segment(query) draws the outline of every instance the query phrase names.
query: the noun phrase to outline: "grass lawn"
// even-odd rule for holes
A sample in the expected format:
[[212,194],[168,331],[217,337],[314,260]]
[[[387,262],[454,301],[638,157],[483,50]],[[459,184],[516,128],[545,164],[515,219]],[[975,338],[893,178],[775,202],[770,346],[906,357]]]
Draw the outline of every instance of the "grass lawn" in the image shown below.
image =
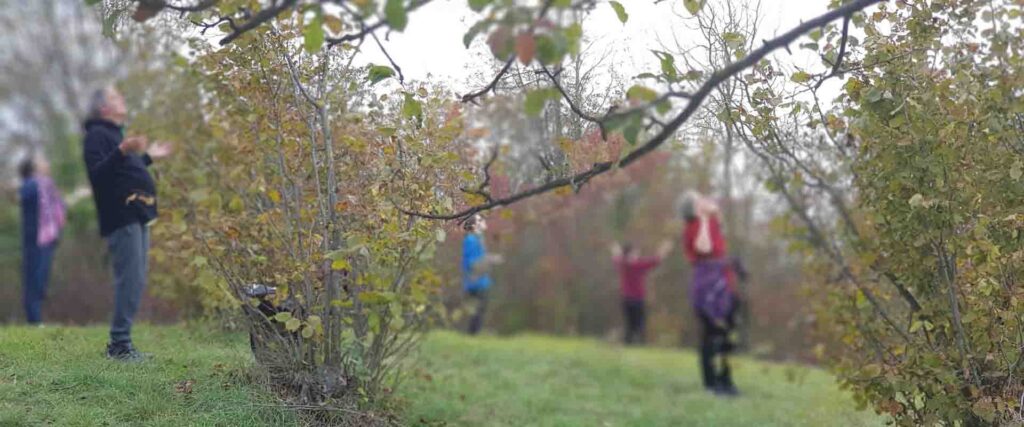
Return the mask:
[[591,340],[527,336],[505,339],[493,337],[471,338],[447,332],[431,334],[422,347],[421,364],[414,372],[418,377],[405,383],[400,391],[408,401],[407,421],[411,425],[441,421],[456,425],[477,426],[881,426],[885,421],[871,412],[856,412],[850,398],[838,390],[832,377],[823,371],[799,366],[771,364],[740,358],[733,363],[734,378],[743,395],[733,399],[718,398],[703,392],[696,355],[692,352],[664,349],[628,349]]
[[[295,416],[275,407],[275,398],[247,384],[245,372],[251,358],[241,336],[205,332],[177,327],[152,327],[144,325],[134,330],[136,347],[155,355],[155,359],[139,364],[127,364],[110,361],[103,357],[107,335],[107,327],[70,328],[50,327],[42,329],[26,327],[0,327],[0,426],[33,426],[47,424],[75,426],[186,426],[271,425],[294,424]],[[190,392],[179,382],[193,380]]]
[[[728,401],[705,394],[700,387],[695,356],[689,352],[658,349],[624,349],[594,341],[528,336],[509,338],[484,337],[470,338],[445,331],[430,334],[418,356],[418,363],[400,389],[398,399],[407,408],[403,416],[409,425],[503,426],[819,426],[855,426],[882,425],[882,420],[872,414],[853,411],[850,399],[838,391],[827,373],[801,367],[768,364],[742,359],[735,364],[736,381],[745,395]],[[247,426],[295,424],[295,415],[275,405],[274,397],[247,382],[245,373],[252,363],[244,336],[182,328],[142,326],[136,330],[136,343],[142,350],[156,354],[154,359],[139,365],[116,364],[101,357],[107,329],[102,327],[50,328],[0,327],[0,426],[69,425]]]

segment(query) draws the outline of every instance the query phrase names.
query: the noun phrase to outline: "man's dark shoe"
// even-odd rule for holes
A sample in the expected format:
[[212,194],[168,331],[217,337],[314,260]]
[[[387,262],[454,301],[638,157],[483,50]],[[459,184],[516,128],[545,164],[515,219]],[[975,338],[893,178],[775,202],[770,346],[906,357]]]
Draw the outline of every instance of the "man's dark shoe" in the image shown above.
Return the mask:
[[141,362],[151,357],[151,355],[137,351],[132,344],[118,344],[110,343],[107,347],[106,354],[107,358],[118,361],[127,362]]
[[728,385],[721,385],[715,386],[713,391],[715,395],[726,397],[735,397],[739,396],[739,391],[734,385],[730,384]]

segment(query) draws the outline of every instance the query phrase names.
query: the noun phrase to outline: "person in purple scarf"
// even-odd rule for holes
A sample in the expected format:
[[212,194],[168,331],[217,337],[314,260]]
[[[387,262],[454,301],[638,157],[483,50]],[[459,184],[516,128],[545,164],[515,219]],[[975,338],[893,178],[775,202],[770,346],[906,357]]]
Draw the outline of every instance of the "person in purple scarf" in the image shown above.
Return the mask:
[[739,301],[735,283],[737,279],[745,280],[747,274],[737,258],[727,256],[727,248],[720,224],[718,207],[711,200],[697,194],[688,194],[684,200],[681,210],[685,221],[683,240],[684,252],[694,268],[690,288],[690,299],[701,326],[701,365],[704,386],[709,391],[718,395],[735,396],[738,392],[733,382],[727,356],[734,347],[729,335],[735,326],[735,316]]
[[40,326],[42,322],[42,303],[46,296],[53,257],[61,231],[66,221],[66,207],[55,184],[49,176],[49,163],[40,156],[29,156],[19,165],[19,172],[22,182],[19,192],[22,220],[23,286],[23,302],[27,323]]

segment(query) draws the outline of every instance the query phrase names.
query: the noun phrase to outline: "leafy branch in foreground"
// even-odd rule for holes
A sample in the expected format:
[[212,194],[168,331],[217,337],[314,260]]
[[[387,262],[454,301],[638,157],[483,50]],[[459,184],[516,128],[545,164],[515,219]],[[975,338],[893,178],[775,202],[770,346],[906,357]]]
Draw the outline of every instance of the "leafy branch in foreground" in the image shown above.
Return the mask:
[[773,51],[787,46],[804,34],[816,28],[821,27],[839,18],[848,18],[855,13],[885,0],[857,0],[846,4],[805,22],[773,39],[765,41],[761,47],[752,51],[746,56],[713,73],[689,98],[689,102],[684,109],[662,127],[660,131],[638,148],[616,162],[603,162],[594,164],[591,168],[568,177],[553,180],[543,185],[485,203],[469,207],[460,211],[449,213],[436,213],[418,212],[403,208],[398,208],[405,214],[424,218],[440,220],[453,220],[466,218],[481,212],[507,205],[560,188],[569,186],[577,188],[595,177],[615,168],[625,167],[659,147],[673,135],[699,108],[706,97],[722,83],[755,65]]

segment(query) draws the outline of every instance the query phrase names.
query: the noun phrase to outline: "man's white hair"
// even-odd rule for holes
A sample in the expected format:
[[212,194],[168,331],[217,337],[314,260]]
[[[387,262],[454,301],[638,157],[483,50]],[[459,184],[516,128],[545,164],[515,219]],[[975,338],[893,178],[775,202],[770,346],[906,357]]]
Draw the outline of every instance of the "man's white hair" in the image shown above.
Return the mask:
[[90,96],[87,109],[86,119],[97,119],[102,118],[102,109],[107,105],[109,91],[111,90],[111,86],[105,86],[95,90]]

